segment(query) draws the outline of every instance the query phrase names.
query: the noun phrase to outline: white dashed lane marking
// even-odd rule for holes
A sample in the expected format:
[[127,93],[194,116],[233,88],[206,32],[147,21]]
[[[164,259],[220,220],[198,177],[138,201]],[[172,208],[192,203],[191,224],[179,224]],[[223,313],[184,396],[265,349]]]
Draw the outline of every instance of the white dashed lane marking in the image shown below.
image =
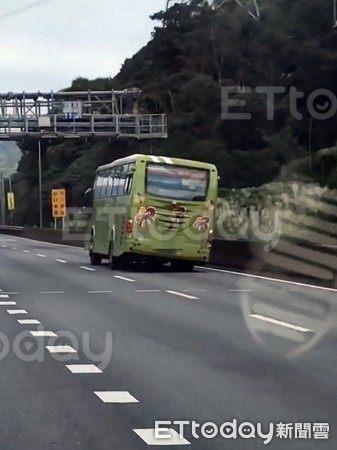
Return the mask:
[[250,317],[263,321],[284,327],[290,329],[297,331],[306,333],[307,332],[311,332],[312,330],[293,324],[268,317],[257,314],[251,314]]
[[98,396],[104,403],[139,403],[139,401],[128,392],[126,391],[95,391],[94,394]]
[[79,374],[88,373],[103,373],[101,372],[103,371],[93,364],[74,364],[65,366],[73,373]]
[[183,292],[206,292],[206,290],[198,289],[185,289],[187,290],[183,290]]
[[25,253],[30,253],[30,251],[28,250],[21,250]]
[[57,346],[46,346],[46,349],[51,353],[77,353],[77,352],[73,347],[65,345],[66,346],[62,346],[61,345]]
[[96,269],[91,268],[84,266],[80,266],[81,269],[89,271],[96,271]]
[[156,293],[161,292],[161,290],[135,290],[136,293]]
[[17,319],[18,323],[22,325],[28,325],[41,324],[41,322],[39,320],[35,319]]
[[45,258],[45,255],[41,254],[36,254],[36,256],[40,257]]
[[12,315],[19,314],[27,314],[29,313],[25,310],[23,309],[19,310],[21,309],[9,309],[11,310],[7,310],[7,313]]
[[116,275],[115,274],[114,278],[119,279],[125,281],[131,282],[135,282],[135,280],[125,277]]
[[35,337],[57,337],[57,334],[51,331],[30,331],[30,334]]
[[[135,429],[133,430],[146,444],[151,445],[159,445],[157,446],[163,445],[167,446],[168,445],[188,445],[192,444],[180,435],[173,429],[167,428],[169,429],[165,429],[165,434],[167,437],[168,435],[171,437],[165,438],[159,437],[155,435],[155,429]],[[164,432],[164,430],[162,430],[162,435]]]
[[56,259],[56,261],[64,264],[68,262],[67,261],[60,259]]
[[198,299],[198,297],[193,296],[179,292],[176,291],[166,290],[166,293],[182,297],[189,299]]

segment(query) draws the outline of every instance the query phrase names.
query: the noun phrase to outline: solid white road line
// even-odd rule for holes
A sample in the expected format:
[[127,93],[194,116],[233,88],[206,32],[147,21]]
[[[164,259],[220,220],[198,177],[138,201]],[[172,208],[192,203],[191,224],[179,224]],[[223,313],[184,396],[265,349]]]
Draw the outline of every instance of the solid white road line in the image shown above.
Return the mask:
[[93,364],[74,364],[65,366],[73,373],[78,373],[76,374],[85,373],[103,373],[101,372],[103,371]]
[[5,306],[16,305],[18,304],[14,301],[0,301],[0,306]]
[[60,259],[56,259],[56,261],[64,264],[68,262],[67,261]]
[[96,269],[91,268],[84,266],[80,266],[81,269],[89,271],[96,271]]
[[29,325],[40,324],[42,323],[38,320],[36,319],[17,319],[17,322],[22,325]]
[[201,269],[205,271],[211,271],[215,272],[235,275],[243,277],[253,278],[258,279],[274,282],[281,283],[298,286],[315,289],[326,290],[326,291],[337,292],[337,289],[333,288],[330,288],[314,285],[281,279],[268,277],[260,275],[251,274],[231,271],[230,270],[213,268],[210,267],[196,266],[196,268]]
[[[183,437],[177,433],[174,429],[170,428],[165,429],[165,435],[169,435],[169,438],[156,436],[155,433],[155,429],[132,429],[146,444],[151,445],[159,445],[157,446],[166,445],[164,446],[171,445],[190,445],[191,443]],[[164,435],[164,430],[162,430],[160,435]]]
[[77,353],[77,352],[73,347],[66,345],[64,346],[60,345],[58,346],[46,346],[46,349],[51,353]]
[[167,293],[178,296],[183,297],[189,299],[198,299],[198,297],[193,296],[178,292],[170,290],[166,290],[166,294]]
[[250,317],[260,320],[277,325],[290,329],[301,332],[305,333],[307,332],[311,332],[312,330],[300,326],[285,322],[275,319],[257,314],[251,314]]
[[56,337],[57,335],[57,334],[51,331],[30,331],[30,334],[35,337]]
[[131,282],[135,282],[135,280],[128,278],[122,276],[114,275],[114,278],[119,279],[125,281]]
[[104,403],[139,403],[139,401],[128,392],[126,391],[94,391],[94,394],[98,396]]
[[7,310],[8,314],[14,315],[17,314],[28,314],[28,312],[27,311],[22,309],[23,310],[16,309],[18,310]]

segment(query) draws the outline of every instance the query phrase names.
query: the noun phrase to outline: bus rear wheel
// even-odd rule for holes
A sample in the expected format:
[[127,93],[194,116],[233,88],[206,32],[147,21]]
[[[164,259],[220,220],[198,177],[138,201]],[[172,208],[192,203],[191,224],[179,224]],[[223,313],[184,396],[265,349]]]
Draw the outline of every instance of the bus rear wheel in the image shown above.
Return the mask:
[[94,253],[93,250],[93,236],[91,236],[89,243],[89,256],[91,265],[95,266],[100,265],[102,261],[102,257],[97,253]]
[[113,255],[113,249],[111,245],[109,251],[108,263],[110,270],[115,270],[117,268],[117,264],[118,258],[114,256]]
[[172,260],[171,263],[171,268],[173,271],[182,272],[192,272],[194,269],[194,263],[190,261],[178,260]]

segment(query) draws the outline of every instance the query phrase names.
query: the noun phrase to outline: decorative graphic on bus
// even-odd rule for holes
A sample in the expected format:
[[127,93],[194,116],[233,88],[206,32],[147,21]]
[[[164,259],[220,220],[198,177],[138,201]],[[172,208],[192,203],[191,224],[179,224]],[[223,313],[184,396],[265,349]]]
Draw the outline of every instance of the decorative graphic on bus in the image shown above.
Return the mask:
[[171,218],[174,223],[176,223],[180,221],[178,220],[185,218],[186,208],[183,206],[175,206],[172,210],[172,214]]
[[208,216],[201,216],[197,217],[193,224],[193,228],[194,228],[199,231],[204,231],[209,227],[210,219]]
[[151,224],[155,222],[157,215],[157,211],[154,207],[150,206],[148,207],[140,207],[135,217],[135,221],[140,227],[144,227]]

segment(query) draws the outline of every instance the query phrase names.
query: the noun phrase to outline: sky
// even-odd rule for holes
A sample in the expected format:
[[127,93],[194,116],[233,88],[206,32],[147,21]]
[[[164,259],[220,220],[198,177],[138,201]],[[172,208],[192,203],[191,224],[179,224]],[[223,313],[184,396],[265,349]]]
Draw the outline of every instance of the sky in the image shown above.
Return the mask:
[[164,8],[167,0],[0,0],[0,33],[1,49],[0,72],[0,92],[56,91],[69,86],[72,80],[80,76],[88,78],[105,77],[116,75],[125,59],[132,56],[151,39],[151,32],[157,23],[148,18],[152,14]]
[[[15,92],[43,92],[56,91],[70,86],[73,79],[80,76],[91,79],[99,77],[112,77],[118,73],[125,59],[132,56],[150,40],[153,27],[159,24],[151,20],[149,16],[165,8],[167,0],[0,0],[0,36],[1,48],[0,71],[0,93]],[[14,172],[21,154],[15,143],[0,142],[0,170],[7,175]]]

